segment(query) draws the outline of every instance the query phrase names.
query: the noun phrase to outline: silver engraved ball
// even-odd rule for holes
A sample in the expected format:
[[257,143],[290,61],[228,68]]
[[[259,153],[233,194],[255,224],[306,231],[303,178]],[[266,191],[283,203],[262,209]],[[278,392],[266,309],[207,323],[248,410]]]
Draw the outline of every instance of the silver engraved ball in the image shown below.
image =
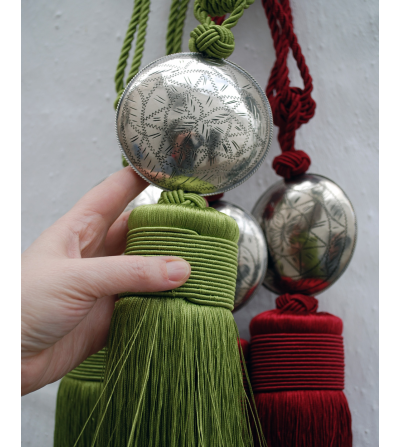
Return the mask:
[[238,268],[235,297],[233,312],[237,310],[248,303],[248,302],[264,279],[267,267],[267,248],[265,238],[262,230],[254,218],[248,213],[239,207],[223,200],[220,200],[211,204],[210,206],[221,212],[234,218],[238,225],[240,233],[238,244]]
[[332,181],[322,176],[311,174],[305,174],[289,181],[283,180],[276,183],[261,196],[253,209],[252,213],[264,231],[267,240],[269,257],[267,273],[263,284],[272,291],[279,294],[290,293],[302,293],[308,295],[318,294],[333,284],[343,273],[351,260],[355,247],[357,235],[356,217],[352,204],[342,189]]
[[272,114],[267,98],[257,83],[247,72],[230,61],[207,58],[198,53],[178,53],[158,59],[140,71],[127,86],[119,102],[116,114],[116,130],[122,153],[135,171],[152,184],[166,190],[182,189],[204,195],[213,195],[233,188],[243,182],[254,173],[266,156],[271,143],[272,133]]

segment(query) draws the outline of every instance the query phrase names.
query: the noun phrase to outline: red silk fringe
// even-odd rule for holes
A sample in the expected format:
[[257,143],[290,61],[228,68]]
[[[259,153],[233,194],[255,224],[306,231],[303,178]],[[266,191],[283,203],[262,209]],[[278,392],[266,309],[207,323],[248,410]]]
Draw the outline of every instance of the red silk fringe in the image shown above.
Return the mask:
[[256,405],[263,431],[269,447],[352,447],[351,416],[347,400],[343,392],[344,382],[344,356],[343,341],[341,336],[343,325],[340,318],[324,312],[316,312],[318,301],[313,297],[286,294],[277,299],[277,309],[264,312],[253,318],[250,324],[251,341],[250,345],[251,379]]
[[352,447],[351,416],[346,397],[342,391],[332,391],[328,390],[320,391],[285,391],[255,394],[255,400],[264,435],[267,441],[268,447]]

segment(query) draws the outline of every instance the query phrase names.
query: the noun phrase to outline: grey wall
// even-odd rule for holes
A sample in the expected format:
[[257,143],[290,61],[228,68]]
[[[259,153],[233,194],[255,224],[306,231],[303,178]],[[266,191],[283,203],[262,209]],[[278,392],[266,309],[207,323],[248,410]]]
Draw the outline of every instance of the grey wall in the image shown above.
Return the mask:
[[[305,150],[312,158],[312,172],[329,177],[344,189],[354,204],[359,222],[359,239],[351,265],[341,279],[331,288],[320,296],[320,309],[338,315],[343,319],[346,351],[346,392],[353,417],[354,447],[378,446],[378,126],[378,2],[373,0],[361,0],[328,2],[321,0],[308,1],[292,0],[296,31],[314,80],[314,98],[318,104],[315,117],[297,133],[297,147]],[[132,9],[132,0],[52,0],[22,0],[22,247],[26,249],[40,233],[68,210],[87,191],[106,176],[120,168],[120,155],[115,137],[113,101],[115,97],[113,79],[122,41]],[[265,87],[274,58],[269,28],[259,0],[255,0],[234,29],[236,49],[231,59],[249,71],[261,85]],[[57,383],[22,398],[22,446],[51,447]],[[250,211],[260,194],[278,179],[271,167],[271,160],[280,152],[275,137],[270,153],[263,165],[252,178],[236,189],[227,193],[225,198]],[[148,63],[164,54],[164,43],[170,1],[153,0],[143,63]],[[249,339],[248,324],[253,316],[274,306],[274,295],[262,288],[250,303],[235,315],[242,337]],[[191,30],[196,26],[192,0],[185,29],[184,50]],[[294,84],[300,82],[291,60],[292,79]]]

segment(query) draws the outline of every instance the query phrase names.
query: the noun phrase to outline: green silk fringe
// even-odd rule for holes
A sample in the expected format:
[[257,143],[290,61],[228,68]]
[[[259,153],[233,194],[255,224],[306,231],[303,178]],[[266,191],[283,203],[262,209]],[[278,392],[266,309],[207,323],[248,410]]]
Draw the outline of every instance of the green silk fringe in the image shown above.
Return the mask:
[[55,421],[54,440],[54,447],[72,447],[79,437],[76,447],[85,447],[91,444],[97,424],[97,417],[99,408],[97,404],[101,393],[104,371],[105,351],[104,349],[90,357],[63,378],[60,383],[57,396]]
[[111,445],[115,447],[137,446],[245,446],[252,445],[246,408],[246,396],[243,388],[236,328],[231,312],[224,308],[201,306],[180,299],[131,297],[120,300],[117,304],[110,332],[109,355],[105,379],[104,398],[95,446]]
[[162,193],[159,205],[146,205],[133,210],[128,222],[129,230],[126,254],[155,255],[173,254],[188,260],[193,268],[188,282],[179,288],[161,293],[121,294],[114,311],[109,334],[106,368],[97,429],[90,445],[100,447],[222,447],[245,447],[253,445],[250,425],[249,408],[243,382],[238,342],[239,334],[232,314],[237,266],[237,241],[239,233],[235,220],[206,206],[205,200],[193,194],[175,191]]

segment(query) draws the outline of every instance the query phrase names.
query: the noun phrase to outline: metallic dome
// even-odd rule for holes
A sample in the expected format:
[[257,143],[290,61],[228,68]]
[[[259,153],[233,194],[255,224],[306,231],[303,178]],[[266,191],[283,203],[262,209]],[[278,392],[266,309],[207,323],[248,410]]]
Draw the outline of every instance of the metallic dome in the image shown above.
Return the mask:
[[129,163],[141,176],[154,185],[166,190],[182,189],[204,195],[216,194],[233,188],[243,182],[254,173],[264,159],[269,149],[272,136],[272,118],[270,106],[264,92],[250,75],[232,62],[207,58],[197,53],[179,53],[164,57],[152,63],[140,71],[127,86],[119,102],[116,115],[117,134],[122,152]]
[[238,269],[234,305],[234,312],[247,303],[261,284],[265,276],[267,265],[267,248],[265,238],[262,230],[254,218],[248,213],[239,207],[223,200],[220,200],[211,204],[210,206],[231,217],[237,222],[240,233],[238,244]]
[[305,174],[288,181],[282,180],[276,183],[261,196],[253,209],[252,213],[264,231],[267,240],[269,256],[267,273],[263,285],[277,294],[292,293],[300,293],[314,295],[321,292],[333,284],[343,273],[351,260],[355,247],[357,235],[356,217],[352,204],[342,189],[332,181],[322,176],[311,174]]

